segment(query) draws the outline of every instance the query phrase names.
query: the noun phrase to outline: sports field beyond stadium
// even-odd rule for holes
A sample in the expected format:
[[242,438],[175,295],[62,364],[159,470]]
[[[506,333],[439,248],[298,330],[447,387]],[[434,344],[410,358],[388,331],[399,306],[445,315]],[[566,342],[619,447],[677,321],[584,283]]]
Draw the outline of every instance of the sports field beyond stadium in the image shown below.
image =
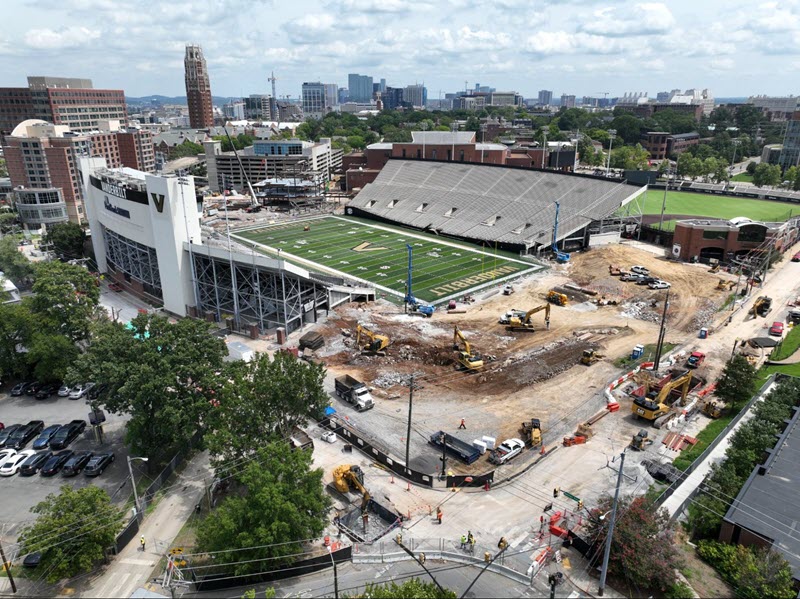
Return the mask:
[[414,261],[413,292],[418,299],[431,303],[438,303],[544,268],[492,248],[482,249],[424,234],[400,229],[350,217],[327,216],[237,231],[233,236],[256,244],[263,253],[276,256],[279,250],[282,258],[310,270],[329,274],[344,275],[364,281],[397,300],[404,296],[407,276],[407,244],[412,245]]

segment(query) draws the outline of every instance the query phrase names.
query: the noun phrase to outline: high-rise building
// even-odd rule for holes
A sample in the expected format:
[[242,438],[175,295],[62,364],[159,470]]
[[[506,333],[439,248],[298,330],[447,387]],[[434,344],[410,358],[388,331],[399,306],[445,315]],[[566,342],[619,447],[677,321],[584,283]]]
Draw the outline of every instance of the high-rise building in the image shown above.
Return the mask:
[[30,119],[39,119],[58,125],[68,125],[72,131],[82,133],[97,129],[99,120],[110,119],[118,119],[124,122],[127,118],[124,90],[93,89],[91,79],[33,76],[28,78],[28,88],[0,88],[0,137],[7,135],[22,121]]
[[339,105],[338,86],[334,83],[324,83],[325,91],[325,102],[326,112],[332,111],[335,107]]
[[523,97],[518,93],[513,91],[509,92],[497,92],[495,91],[488,94],[489,100],[487,105],[496,106],[522,106],[523,102]]
[[387,87],[384,93],[382,93],[381,98],[383,104],[383,108],[389,110],[395,110],[403,105],[404,97],[403,88],[399,88]]
[[538,99],[537,104],[543,106],[547,106],[552,104],[553,91],[549,90],[540,90],[538,93]]
[[232,120],[245,120],[245,102],[240,100],[235,100],[225,104],[223,107],[223,113],[226,118]]
[[338,104],[343,104],[349,101],[349,88],[338,88]]
[[304,82],[302,85],[302,108],[305,119],[322,119],[326,112],[326,85],[319,82]]
[[273,103],[271,95],[263,94],[251,94],[249,97],[244,99],[244,103],[245,119],[273,121],[277,115],[273,116]]
[[354,102],[371,102],[373,95],[373,78],[369,76],[364,76],[357,74],[349,74],[348,77],[349,101]]
[[387,87],[386,80],[385,78],[381,78],[380,81],[380,86],[379,91],[381,91],[381,93],[385,92]]
[[406,86],[403,96],[404,102],[407,102],[416,107],[424,108],[427,101],[427,88],[421,84],[416,84],[412,85]]
[[562,94],[561,99],[561,106],[567,108],[574,108],[576,103],[576,96],[572,95]]
[[184,62],[185,68],[185,84],[189,111],[190,127],[200,129],[208,128],[214,126],[211,88],[205,59],[203,55],[202,48],[198,45],[187,45]]
[[790,115],[790,120],[787,121],[787,127],[783,142],[783,146],[781,150],[778,163],[784,171],[792,166],[800,166],[800,111],[797,111]]

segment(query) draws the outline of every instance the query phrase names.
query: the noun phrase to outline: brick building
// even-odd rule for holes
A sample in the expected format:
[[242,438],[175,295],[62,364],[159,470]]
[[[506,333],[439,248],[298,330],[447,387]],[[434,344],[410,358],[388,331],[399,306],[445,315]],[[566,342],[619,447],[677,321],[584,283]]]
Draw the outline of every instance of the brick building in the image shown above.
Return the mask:
[[185,68],[185,83],[191,128],[205,128],[214,126],[211,87],[206,62],[201,47],[197,45],[186,45],[184,64]]
[[701,104],[660,103],[642,103],[626,105],[617,103],[617,107],[632,113],[642,118],[649,118],[659,111],[667,110],[671,110],[677,113],[684,113],[691,114],[696,121],[700,121],[704,113],[704,106]]
[[642,146],[650,153],[650,158],[654,160],[662,160],[669,157],[677,156],[685,151],[691,146],[699,144],[700,139],[700,135],[696,132],[681,134],[671,134],[667,132],[649,132],[642,134],[641,139]]
[[30,119],[39,119],[58,125],[68,125],[73,132],[84,133],[97,129],[100,121],[111,119],[127,121],[127,112],[123,90],[94,89],[90,79],[82,79],[55,77],[38,77],[28,77],[28,88],[0,88],[0,137],[7,135],[21,122]]
[[116,137],[119,148],[119,153],[120,161],[124,166],[145,172],[151,173],[155,172],[155,157],[153,140],[153,136],[150,131],[133,129],[117,132]]

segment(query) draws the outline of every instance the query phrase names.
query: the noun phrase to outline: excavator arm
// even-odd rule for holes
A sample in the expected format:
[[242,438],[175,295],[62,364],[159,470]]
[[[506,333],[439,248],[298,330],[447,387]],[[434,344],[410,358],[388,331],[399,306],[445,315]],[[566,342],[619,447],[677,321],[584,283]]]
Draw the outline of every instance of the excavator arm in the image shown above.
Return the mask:
[[523,323],[526,325],[530,323],[531,317],[536,313],[543,310],[545,311],[545,320],[546,322],[550,320],[551,305],[549,303],[537,307],[530,310],[525,315]]
[[454,349],[459,349],[461,343],[463,343],[465,353],[472,355],[471,347],[469,343],[466,338],[460,330],[456,324],[454,327],[454,337],[453,341]]
[[686,399],[692,379],[692,372],[688,372],[683,375],[666,383],[657,396],[656,401],[661,405],[666,405],[669,398],[670,394],[674,389],[681,388],[681,405],[685,404]]
[[[389,337],[384,335],[377,334],[359,324],[356,330],[356,345],[362,348],[362,350],[374,352],[379,352],[386,348],[389,344]],[[370,343],[363,342],[362,336],[368,338]]]

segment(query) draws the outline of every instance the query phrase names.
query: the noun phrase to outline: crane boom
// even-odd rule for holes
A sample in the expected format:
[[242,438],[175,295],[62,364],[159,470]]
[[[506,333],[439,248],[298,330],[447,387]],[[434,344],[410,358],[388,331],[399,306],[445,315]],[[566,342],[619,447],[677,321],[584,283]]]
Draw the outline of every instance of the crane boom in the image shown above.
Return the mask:
[[421,304],[413,294],[412,287],[413,278],[412,274],[413,270],[413,249],[411,245],[407,243],[408,257],[408,263],[406,289],[406,293],[403,301],[414,311],[421,313],[424,317],[431,317],[435,310],[433,306]]
[[243,176],[247,184],[250,193],[252,206],[259,206],[254,189],[253,188],[248,175],[243,166],[242,162],[235,145],[226,127],[222,127],[231,145],[238,163]]
[[570,254],[558,250],[557,243],[558,230],[560,207],[560,202],[555,201],[556,211],[553,232],[552,249],[556,256],[557,262],[568,262],[570,258]]

